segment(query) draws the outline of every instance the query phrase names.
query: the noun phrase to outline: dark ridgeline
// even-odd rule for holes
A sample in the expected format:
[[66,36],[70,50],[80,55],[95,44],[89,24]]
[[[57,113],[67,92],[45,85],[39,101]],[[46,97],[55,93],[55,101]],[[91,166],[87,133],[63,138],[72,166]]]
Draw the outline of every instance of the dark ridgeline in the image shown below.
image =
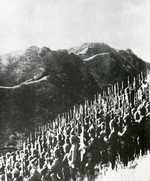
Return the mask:
[[83,103],[85,99],[92,99],[93,95],[98,92],[103,88],[115,82],[120,82],[127,79],[128,76],[132,77],[142,71],[146,70],[147,63],[146,63],[139,58],[130,50],[116,50],[105,44],[101,43],[84,43],[81,47],[64,50],[53,51],[46,47],[40,48],[33,46],[29,48],[24,52],[18,52],[15,54],[9,54],[2,56],[1,55],[0,68],[0,127],[2,136],[7,139],[6,135],[11,133],[11,130],[15,130],[24,131],[25,128],[33,129],[35,124],[44,123],[44,122],[53,118],[59,113],[63,112],[74,106],[72,105]]
[[81,181],[85,180],[92,181],[96,180],[98,175],[107,171],[108,167],[116,170],[120,167],[125,168],[136,159],[140,156],[146,155],[150,148],[150,135],[149,131],[150,125],[150,71],[147,71],[147,75],[141,73],[134,77],[133,82],[128,79],[126,87],[124,81],[121,88],[117,82],[111,87],[107,87],[107,93],[104,89],[101,94],[94,95],[94,100],[87,100],[82,104],[74,106],[72,111],[63,113],[47,123],[37,127],[37,128],[34,132],[30,132],[20,145],[21,147],[14,151],[8,152],[0,156],[0,179],[7,181],[11,180],[16,181],[22,181],[26,180],[35,181]]

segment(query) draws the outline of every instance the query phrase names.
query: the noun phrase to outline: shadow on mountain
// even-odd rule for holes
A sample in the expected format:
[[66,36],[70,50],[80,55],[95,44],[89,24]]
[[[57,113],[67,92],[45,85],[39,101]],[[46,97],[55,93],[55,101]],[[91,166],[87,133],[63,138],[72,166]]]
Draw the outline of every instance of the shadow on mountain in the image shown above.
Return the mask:
[[48,120],[53,119],[56,115],[69,109],[75,104],[82,103],[86,98],[91,99],[93,95],[99,91],[104,87],[117,81],[119,82],[127,79],[128,76],[132,77],[142,71],[146,70],[148,64],[139,58],[130,50],[116,50],[103,43],[84,43],[81,47],[73,48],[69,50],[63,50],[53,51],[47,47],[39,48],[35,46],[30,47],[24,52],[4,55],[0,57],[0,127],[3,132],[7,128],[16,129],[16,128],[22,131],[26,128],[32,128],[39,123],[43,123]]

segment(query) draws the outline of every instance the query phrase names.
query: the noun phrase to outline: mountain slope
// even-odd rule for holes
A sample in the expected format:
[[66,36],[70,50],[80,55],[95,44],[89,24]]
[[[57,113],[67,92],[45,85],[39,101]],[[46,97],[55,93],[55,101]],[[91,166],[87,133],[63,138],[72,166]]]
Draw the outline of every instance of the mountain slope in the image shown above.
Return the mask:
[[80,56],[83,59],[87,58],[96,54],[103,53],[112,52],[116,51],[108,45],[104,43],[85,43],[81,45],[81,46],[69,49],[69,52],[72,53],[73,53]]
[[27,54],[19,55],[14,61],[13,57],[9,57],[9,65],[1,65],[0,78],[0,121],[0,129],[4,131],[7,127],[16,129],[17,127],[22,129],[31,127],[35,124],[46,121],[53,118],[59,113],[65,111],[72,106],[77,103],[81,103],[86,97],[90,97],[96,92],[98,88],[92,77],[88,72],[87,69],[81,59],[77,56],[73,54],[70,54],[66,51],[52,51],[45,47],[41,49],[31,47]]
[[70,50],[62,50],[54,51],[45,46],[41,48],[34,46],[30,47],[25,51],[19,54],[15,53],[0,57],[0,127],[3,132],[6,128],[19,128],[32,127],[36,124],[53,118],[57,114],[65,111],[75,104],[81,103],[85,98],[92,98],[93,95],[102,88],[117,81],[126,80],[129,75],[132,77],[142,71],[145,71],[147,64],[139,58],[130,50],[117,50],[103,43],[85,43],[79,47],[68,49]]
[[142,71],[146,71],[147,67],[149,67],[149,64],[145,62],[134,54],[131,50],[117,50],[103,43],[86,43],[82,45],[80,46],[82,47],[78,47],[70,49],[69,52],[73,52],[76,54],[83,60],[89,71],[90,72],[100,88],[101,88],[108,85],[108,83],[113,83],[117,81],[119,81],[126,80],[128,76],[132,77]]

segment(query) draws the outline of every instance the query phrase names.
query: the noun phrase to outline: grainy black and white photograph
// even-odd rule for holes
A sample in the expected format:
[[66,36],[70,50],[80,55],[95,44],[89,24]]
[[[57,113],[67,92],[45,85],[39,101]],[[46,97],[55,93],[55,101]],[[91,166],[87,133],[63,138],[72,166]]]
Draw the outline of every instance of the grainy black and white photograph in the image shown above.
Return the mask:
[[150,0],[4,0],[0,0],[0,99],[0,181],[150,181],[150,63]]

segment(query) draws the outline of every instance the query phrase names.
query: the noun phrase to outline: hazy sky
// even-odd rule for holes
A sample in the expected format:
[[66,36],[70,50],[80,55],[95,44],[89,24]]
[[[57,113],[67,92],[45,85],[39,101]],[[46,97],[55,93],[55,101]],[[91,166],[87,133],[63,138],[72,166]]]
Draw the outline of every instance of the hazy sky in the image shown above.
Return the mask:
[[141,57],[150,62],[150,35],[149,37],[150,29],[150,0],[0,0],[0,51],[1,54],[10,51],[24,49],[32,45],[43,46],[49,46],[51,49],[66,48],[78,45],[84,42],[104,42],[116,48],[123,49],[130,48]]

